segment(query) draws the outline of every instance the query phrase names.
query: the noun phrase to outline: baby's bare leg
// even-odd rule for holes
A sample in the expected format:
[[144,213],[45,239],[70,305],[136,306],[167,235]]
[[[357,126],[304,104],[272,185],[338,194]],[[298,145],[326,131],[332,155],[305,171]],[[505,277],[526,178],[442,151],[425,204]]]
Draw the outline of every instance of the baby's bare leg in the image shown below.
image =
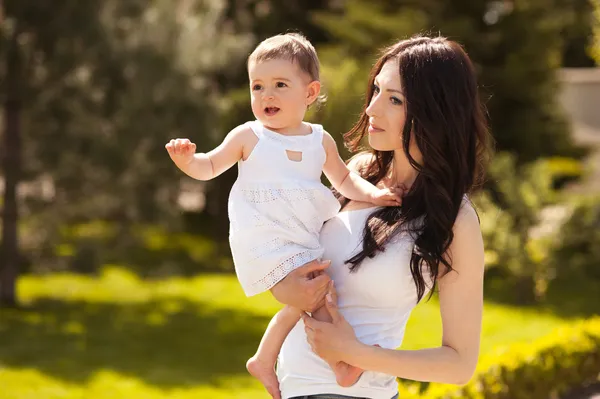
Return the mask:
[[299,320],[302,310],[286,306],[272,318],[261,340],[256,354],[247,361],[247,369],[251,375],[260,380],[272,397],[280,399],[279,385],[275,371],[275,366],[278,355],[285,339],[289,333]]
[[[343,362],[338,362],[334,363],[329,363],[329,365],[336,375],[337,384],[343,387],[350,387],[356,383],[362,374],[364,370],[361,369]],[[332,322],[332,319],[326,307],[323,306],[313,312],[312,317],[319,321]]]

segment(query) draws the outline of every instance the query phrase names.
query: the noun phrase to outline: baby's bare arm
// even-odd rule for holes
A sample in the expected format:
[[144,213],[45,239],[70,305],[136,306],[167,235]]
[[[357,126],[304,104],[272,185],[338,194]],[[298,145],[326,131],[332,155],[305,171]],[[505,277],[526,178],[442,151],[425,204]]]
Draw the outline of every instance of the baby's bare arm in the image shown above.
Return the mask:
[[323,143],[327,158],[323,168],[323,170],[333,187],[345,197],[355,201],[368,202],[383,206],[398,206],[401,202],[401,196],[392,190],[386,189],[380,189],[364,179],[356,173],[350,170],[340,157],[336,144],[332,137],[326,132],[324,132]]
[[244,157],[245,153],[255,146],[258,139],[254,134],[249,127],[242,125],[234,129],[227,135],[222,144],[213,150],[207,153],[195,153],[196,145],[187,139],[180,139],[172,140],[165,146],[171,158],[178,168],[191,177],[198,180],[210,180],[218,176],[227,170]]

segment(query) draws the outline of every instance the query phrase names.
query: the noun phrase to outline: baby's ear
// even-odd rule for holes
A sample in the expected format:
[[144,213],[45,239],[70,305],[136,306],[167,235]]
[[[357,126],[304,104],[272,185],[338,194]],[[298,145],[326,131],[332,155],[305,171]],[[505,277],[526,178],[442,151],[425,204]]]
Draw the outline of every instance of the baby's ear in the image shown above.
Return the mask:
[[320,93],[321,87],[321,82],[316,80],[309,83],[307,89],[306,105],[308,106],[312,104],[318,97]]

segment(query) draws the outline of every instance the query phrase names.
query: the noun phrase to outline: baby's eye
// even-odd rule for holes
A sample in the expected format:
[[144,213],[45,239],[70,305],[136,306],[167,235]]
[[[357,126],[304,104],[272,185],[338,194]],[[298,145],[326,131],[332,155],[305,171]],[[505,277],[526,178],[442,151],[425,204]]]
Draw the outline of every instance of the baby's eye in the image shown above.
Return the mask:
[[402,100],[399,99],[395,97],[391,97],[391,100],[392,104],[397,105],[401,105],[403,104]]
[[263,87],[259,84],[256,84],[252,86],[252,90],[255,91],[263,89],[261,88]]
[[283,82],[277,82],[276,85],[277,88],[279,88],[288,87],[286,86],[288,85]]

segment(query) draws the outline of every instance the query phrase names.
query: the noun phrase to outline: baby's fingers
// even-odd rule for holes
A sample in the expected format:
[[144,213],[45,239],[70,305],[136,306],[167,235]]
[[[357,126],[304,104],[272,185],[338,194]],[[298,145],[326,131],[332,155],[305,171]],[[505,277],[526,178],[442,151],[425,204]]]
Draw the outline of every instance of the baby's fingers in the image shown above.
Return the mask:
[[196,152],[196,146],[195,144],[190,142],[187,147],[188,153],[193,154]]
[[402,185],[403,186],[394,187],[391,191],[394,197],[394,199],[399,203],[397,204],[401,204],[404,196],[406,194],[406,190],[404,186]]
[[388,192],[383,198],[387,205],[390,206],[397,206],[401,205],[402,201],[402,196],[398,193],[392,192]]
[[189,139],[182,139],[180,143],[180,149],[179,153],[182,155],[190,155],[194,153],[195,153],[196,145],[188,140]]
[[175,145],[176,153],[179,154],[185,153],[186,147],[188,143],[188,140],[186,139],[177,139]]
[[173,154],[175,153],[175,149],[176,141],[174,140],[170,140],[170,142],[165,145],[166,150],[170,153],[168,154]]

